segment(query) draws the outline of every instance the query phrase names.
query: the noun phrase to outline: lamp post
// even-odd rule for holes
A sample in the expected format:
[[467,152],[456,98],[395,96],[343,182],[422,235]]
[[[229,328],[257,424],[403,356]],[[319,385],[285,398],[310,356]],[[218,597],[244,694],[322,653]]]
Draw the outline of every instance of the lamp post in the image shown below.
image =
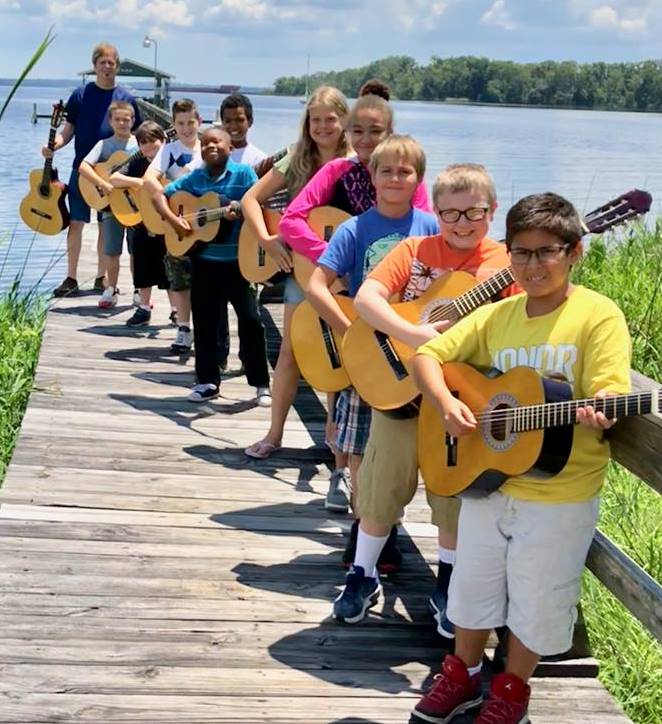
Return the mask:
[[160,86],[158,82],[157,71],[157,59],[158,43],[155,39],[146,34],[143,40],[143,47],[148,48],[154,45],[154,99],[155,105],[160,105]]

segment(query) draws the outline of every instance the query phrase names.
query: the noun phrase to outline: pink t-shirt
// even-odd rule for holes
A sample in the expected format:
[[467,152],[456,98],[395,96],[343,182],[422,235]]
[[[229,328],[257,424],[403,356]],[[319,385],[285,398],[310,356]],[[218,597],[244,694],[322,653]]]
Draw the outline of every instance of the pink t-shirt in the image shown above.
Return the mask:
[[[315,263],[328,244],[311,230],[307,222],[308,216],[313,209],[328,205],[342,210],[354,216],[362,213],[376,205],[375,190],[367,167],[355,157],[331,160],[322,167],[290,203],[280,222],[279,232],[288,245]],[[429,212],[431,208],[425,184],[421,182],[418,186],[412,200],[412,207]]]

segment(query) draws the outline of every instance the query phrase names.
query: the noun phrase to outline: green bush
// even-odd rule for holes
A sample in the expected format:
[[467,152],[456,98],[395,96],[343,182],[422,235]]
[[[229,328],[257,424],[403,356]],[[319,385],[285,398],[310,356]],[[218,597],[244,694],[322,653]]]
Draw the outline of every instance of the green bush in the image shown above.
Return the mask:
[[[583,260],[575,272],[575,281],[602,292],[619,304],[627,319],[632,336],[634,369],[654,379],[662,381],[662,220],[658,220],[652,230],[637,223],[619,234],[592,240]],[[584,610],[594,654],[600,663],[600,679],[621,704],[628,715],[637,724],[660,724],[659,693],[662,689],[662,647],[645,629],[592,575],[587,573],[585,579]],[[611,463],[603,495],[599,528],[654,578],[662,582],[662,498],[646,484],[618,465]]]
[[44,301],[29,294],[21,296],[16,284],[10,292],[0,297],[0,484],[4,478],[12,453],[32,386],[38,357],[45,314],[45,306]]

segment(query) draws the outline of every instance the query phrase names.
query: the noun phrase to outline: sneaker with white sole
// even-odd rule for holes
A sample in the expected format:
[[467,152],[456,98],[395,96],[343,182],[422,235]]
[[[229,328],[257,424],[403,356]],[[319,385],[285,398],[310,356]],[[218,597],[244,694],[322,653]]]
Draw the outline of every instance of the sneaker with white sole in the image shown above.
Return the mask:
[[118,290],[111,286],[107,286],[104,290],[99,300],[98,305],[99,309],[109,309],[117,305],[118,297]]
[[357,623],[364,618],[368,609],[376,605],[382,588],[378,578],[366,577],[363,567],[353,566],[347,575],[345,587],[341,594],[335,600],[333,606],[333,618],[342,622],[350,624]]
[[256,387],[256,401],[258,406],[263,407],[271,407],[272,403],[272,396],[269,387]]
[[326,496],[324,505],[325,509],[340,513],[347,513],[349,509],[350,499],[350,487],[344,469],[335,469],[331,475],[329,485],[329,489]]
[[192,333],[189,327],[184,325],[180,325],[175,339],[170,348],[171,352],[177,354],[185,354],[190,352],[193,340]]
[[187,398],[190,402],[202,402],[219,397],[219,387],[212,383],[203,383],[201,384],[196,384]]

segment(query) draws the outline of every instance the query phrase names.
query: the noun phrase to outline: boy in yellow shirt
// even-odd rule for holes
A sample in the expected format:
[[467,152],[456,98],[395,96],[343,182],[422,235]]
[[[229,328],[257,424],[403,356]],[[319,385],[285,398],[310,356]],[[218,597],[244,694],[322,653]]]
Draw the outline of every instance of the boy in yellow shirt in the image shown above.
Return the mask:
[[[497,491],[483,498],[463,498],[460,514],[456,563],[450,584],[447,614],[456,629],[455,655],[446,656],[441,673],[433,688],[418,702],[412,715],[415,721],[446,724],[465,711],[482,705],[475,724],[526,724],[530,689],[528,682],[541,656],[561,653],[570,648],[584,564],[597,522],[600,491],[609,457],[609,446],[602,433],[614,423],[588,406],[578,410],[573,446],[567,465],[557,476],[546,480],[524,476],[511,478]],[[440,364],[454,360],[505,371],[520,365],[565,376],[577,399],[629,391],[630,341],[624,316],[614,303],[596,292],[570,284],[570,270],[581,256],[582,225],[573,205],[553,193],[526,196],[509,211],[506,222],[506,243],[516,279],[526,293],[480,309],[443,334],[420,347],[412,365],[418,386],[444,417],[447,431],[454,437],[474,433],[478,424],[472,411],[452,395],[445,382]],[[509,631],[506,671],[493,679],[488,699],[483,704],[480,687],[481,660],[490,629],[506,625]]]

